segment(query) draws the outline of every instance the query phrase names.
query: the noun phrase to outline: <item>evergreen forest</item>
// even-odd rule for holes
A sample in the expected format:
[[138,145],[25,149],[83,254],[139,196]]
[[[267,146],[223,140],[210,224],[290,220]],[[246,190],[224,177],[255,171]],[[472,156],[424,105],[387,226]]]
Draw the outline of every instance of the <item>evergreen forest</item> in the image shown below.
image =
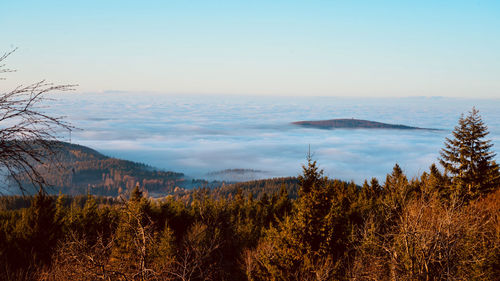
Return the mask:
[[[487,128],[475,107],[467,115],[461,117],[450,138],[445,139],[438,161],[417,177],[409,178],[397,163],[382,182],[374,178],[359,184],[324,177],[321,165],[308,155],[300,176],[221,185],[217,187],[202,186],[174,191],[173,187],[182,180],[182,174],[151,171],[150,168],[101,156],[91,151],[74,150],[64,158],[81,159],[75,171],[59,178],[53,174],[50,179],[61,186],[74,181],[73,177],[87,175],[86,187],[98,178],[106,183],[97,187],[100,195],[94,195],[82,186],[73,185],[75,193],[53,195],[42,189],[34,196],[0,196],[0,280],[249,280],[253,281],[282,280],[500,280],[500,174]],[[133,170],[135,180],[127,180],[120,171]],[[169,192],[167,197],[150,196],[154,192]],[[95,172],[94,165],[107,172]]]

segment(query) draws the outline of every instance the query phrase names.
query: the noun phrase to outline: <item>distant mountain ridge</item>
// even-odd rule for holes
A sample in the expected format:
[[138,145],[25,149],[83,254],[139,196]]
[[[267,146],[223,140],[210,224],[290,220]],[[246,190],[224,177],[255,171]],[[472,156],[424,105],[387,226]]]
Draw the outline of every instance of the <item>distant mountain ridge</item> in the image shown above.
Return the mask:
[[355,129],[359,128],[366,129],[388,129],[411,130],[437,130],[437,129],[414,127],[405,125],[397,124],[391,124],[373,121],[357,119],[332,119],[330,120],[306,121],[302,121],[292,122],[292,124],[307,127],[322,129],[348,128]]

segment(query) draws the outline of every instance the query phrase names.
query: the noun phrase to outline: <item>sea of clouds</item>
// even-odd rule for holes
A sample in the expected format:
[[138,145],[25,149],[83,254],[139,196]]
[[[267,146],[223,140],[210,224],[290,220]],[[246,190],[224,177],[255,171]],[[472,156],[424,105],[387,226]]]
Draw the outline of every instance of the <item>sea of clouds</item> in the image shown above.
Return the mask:
[[[250,169],[248,179],[299,175],[310,146],[314,158],[329,177],[355,181],[360,184],[366,179],[376,177],[383,180],[397,162],[410,178],[426,171],[431,164],[436,162],[445,139],[449,137],[461,113],[466,113],[475,105],[491,131],[489,137],[495,143],[494,150],[500,151],[500,100],[485,100],[417,97],[413,98],[382,98],[292,97],[208,96],[183,96],[114,92],[67,94],[50,104],[50,113],[66,116],[67,120],[79,129],[72,133],[71,142],[91,147],[109,156],[145,163],[161,169],[182,172],[193,178],[217,179],[218,171],[229,169]],[[415,130],[347,129],[325,130],[299,127],[289,124],[294,121],[332,119],[334,118],[353,118],[420,127],[442,129],[437,131]]]

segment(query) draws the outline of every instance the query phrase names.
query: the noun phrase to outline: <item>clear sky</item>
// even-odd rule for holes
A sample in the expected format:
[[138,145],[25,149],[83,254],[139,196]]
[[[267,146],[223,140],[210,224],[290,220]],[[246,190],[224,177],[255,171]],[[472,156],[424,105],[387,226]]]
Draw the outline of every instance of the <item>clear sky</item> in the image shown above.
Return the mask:
[[208,1],[154,1],[96,0],[74,1],[42,1],[0,0],[0,53],[19,46],[18,50],[8,61],[8,66],[18,70],[1,83],[3,88],[44,79],[60,83],[78,83],[78,91],[87,92],[112,90],[169,93],[215,94],[361,96],[442,96],[500,98],[500,1],[438,1],[355,1],[290,1]]

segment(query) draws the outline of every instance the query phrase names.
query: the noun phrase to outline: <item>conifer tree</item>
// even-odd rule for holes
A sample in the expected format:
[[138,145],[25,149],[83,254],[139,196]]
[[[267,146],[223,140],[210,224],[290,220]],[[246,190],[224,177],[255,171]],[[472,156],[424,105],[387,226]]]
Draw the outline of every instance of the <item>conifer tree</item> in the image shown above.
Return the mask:
[[65,217],[67,212],[65,207],[64,204],[65,197],[60,191],[59,194],[57,198],[56,203],[55,220],[60,223],[63,224],[64,224],[64,217]]
[[18,231],[22,236],[26,242],[24,246],[25,250],[24,254],[31,253],[33,261],[47,264],[50,263],[50,256],[52,251],[56,246],[60,230],[60,226],[55,219],[56,208],[53,199],[41,191],[33,198],[31,206],[27,209],[25,211],[22,218],[18,224]]
[[303,174],[298,176],[299,184],[300,186],[299,195],[302,196],[310,192],[314,185],[318,185],[323,177],[323,171],[318,168],[316,164],[316,161],[312,160],[312,157],[310,153],[308,153],[307,158],[307,165],[302,166],[303,170]]
[[148,268],[152,258],[152,246],[154,242],[154,232],[153,223],[150,218],[150,202],[147,198],[143,197],[143,193],[137,185],[131,193],[128,201],[123,204],[121,211],[121,217],[115,235],[115,244],[112,253],[112,258],[115,262],[115,266],[122,269],[125,273],[134,276],[135,279],[142,280],[146,280],[146,277],[152,272]]
[[346,223],[347,214],[346,210],[350,208],[348,194],[356,189],[356,185],[348,186],[345,182],[335,181],[331,182],[324,176],[322,171],[311,158],[309,153],[307,160],[307,165],[303,165],[303,174],[299,176],[299,198],[295,201],[293,210],[291,214],[278,223],[277,227],[270,227],[265,237],[256,250],[256,257],[259,262],[259,266],[253,278],[260,280],[312,280],[323,274],[323,270],[327,270],[325,279],[318,280],[332,280],[334,274],[342,274],[338,266],[342,264],[342,259],[345,253],[343,243],[347,241],[346,229],[350,227]]
[[499,168],[494,160],[495,154],[490,150],[493,145],[490,140],[483,139],[489,134],[486,126],[482,120],[478,110],[473,108],[467,117],[461,116],[458,123],[453,132],[453,139],[446,138],[445,145],[441,152],[440,164],[442,165],[447,173],[451,174],[453,182],[459,193],[467,195],[473,198],[492,190],[500,184],[500,177]]

